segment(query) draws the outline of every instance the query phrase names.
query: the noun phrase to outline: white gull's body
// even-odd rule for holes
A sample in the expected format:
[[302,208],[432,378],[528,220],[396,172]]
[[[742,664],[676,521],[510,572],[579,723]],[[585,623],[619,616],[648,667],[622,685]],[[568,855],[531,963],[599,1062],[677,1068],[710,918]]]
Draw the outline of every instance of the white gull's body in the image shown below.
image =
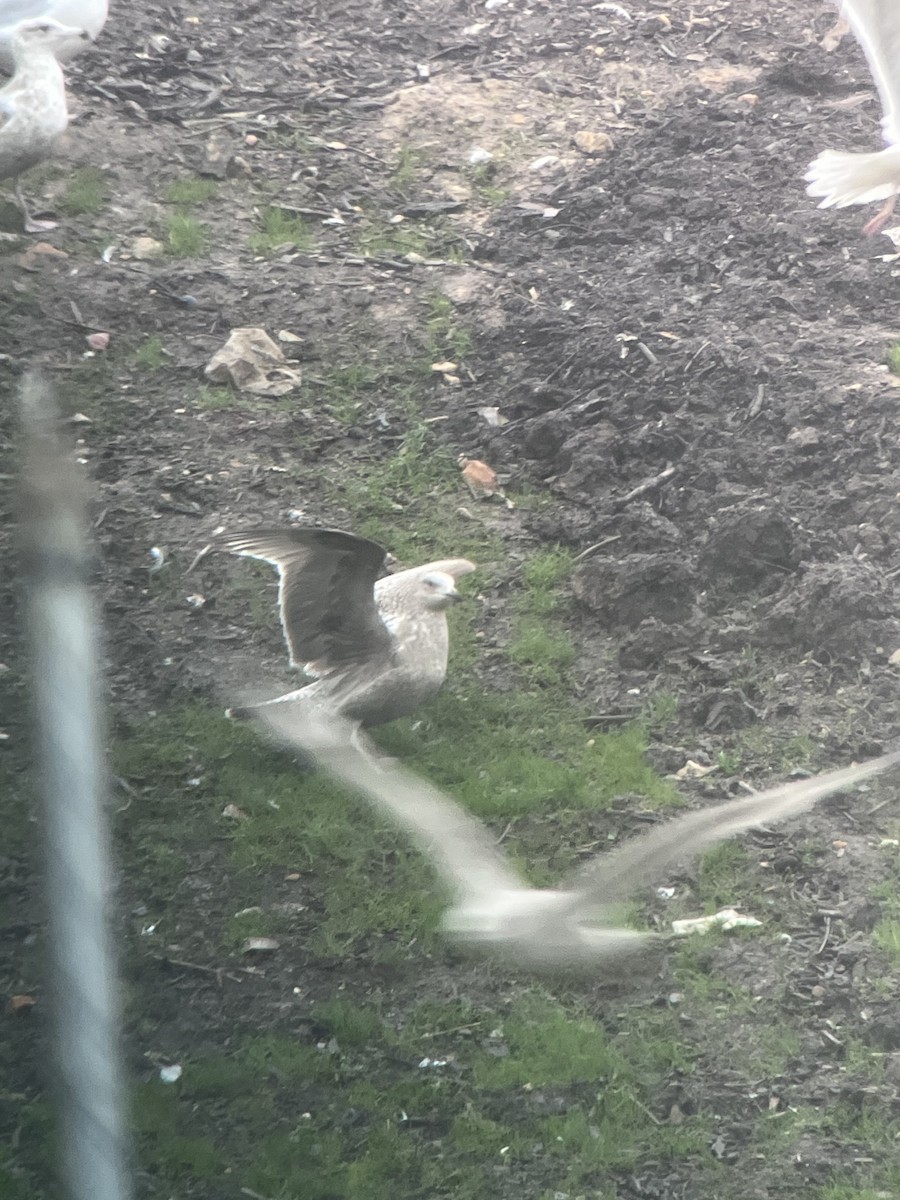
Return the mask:
[[890,222],[900,185],[900,0],[845,0],[842,11],[865,53],[881,102],[883,114],[881,124],[887,148],[870,154],[825,150],[811,163],[806,176],[808,194],[822,198],[819,207],[840,207],[886,200],[886,204],[864,228],[866,235],[881,232]]
[[64,79],[56,55],[61,48],[90,43],[85,31],[47,22],[40,22],[21,26],[12,41],[16,73],[6,86],[0,90],[0,180],[13,178],[50,156],[56,139],[67,129],[68,117]]
[[338,715],[358,725],[380,725],[411,713],[437,693],[446,677],[449,643],[446,609],[460,597],[454,581],[476,568],[466,559],[441,560],[375,580],[385,560],[385,551],[373,542],[340,531],[298,528],[252,530],[216,539],[213,547],[268,561],[279,570],[279,611],[292,665],[302,667],[315,681],[264,703],[229,710],[236,717],[258,716],[267,706],[283,706],[299,721],[310,707]]

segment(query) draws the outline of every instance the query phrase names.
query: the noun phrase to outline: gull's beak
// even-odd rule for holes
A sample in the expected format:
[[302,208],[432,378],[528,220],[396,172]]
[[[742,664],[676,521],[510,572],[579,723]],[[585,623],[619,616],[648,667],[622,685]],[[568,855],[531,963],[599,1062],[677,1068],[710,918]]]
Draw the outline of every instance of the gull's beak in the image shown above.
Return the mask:
[[460,602],[464,600],[464,597],[458,590],[454,589],[453,590],[446,593],[446,594],[451,601],[455,603]]

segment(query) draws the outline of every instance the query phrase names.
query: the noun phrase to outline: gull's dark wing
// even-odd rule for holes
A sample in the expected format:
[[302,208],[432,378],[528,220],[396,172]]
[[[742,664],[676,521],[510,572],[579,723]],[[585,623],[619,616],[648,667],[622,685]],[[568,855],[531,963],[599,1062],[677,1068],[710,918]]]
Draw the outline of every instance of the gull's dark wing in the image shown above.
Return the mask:
[[280,575],[279,602],[282,625],[293,666],[315,662],[319,671],[366,661],[391,652],[391,638],[374,601],[374,584],[385,562],[385,549],[370,540],[337,530],[300,527],[250,529],[214,539],[212,548],[267,561],[276,567]]

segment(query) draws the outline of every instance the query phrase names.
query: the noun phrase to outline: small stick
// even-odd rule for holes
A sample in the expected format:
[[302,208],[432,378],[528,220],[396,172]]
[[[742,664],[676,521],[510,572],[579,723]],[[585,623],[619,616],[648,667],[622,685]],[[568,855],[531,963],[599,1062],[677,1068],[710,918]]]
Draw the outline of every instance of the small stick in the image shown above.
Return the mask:
[[646,480],[613,504],[614,511],[620,509],[633,501],[666,484],[676,473],[676,467],[670,462],[662,472]]

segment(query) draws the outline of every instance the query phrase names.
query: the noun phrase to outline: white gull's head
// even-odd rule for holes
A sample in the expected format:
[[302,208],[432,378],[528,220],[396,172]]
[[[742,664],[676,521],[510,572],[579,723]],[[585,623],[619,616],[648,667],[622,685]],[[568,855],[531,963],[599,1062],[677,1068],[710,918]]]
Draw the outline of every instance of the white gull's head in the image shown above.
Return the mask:
[[65,25],[54,19],[48,17],[33,19],[21,22],[14,30],[9,40],[14,60],[19,62],[24,57],[28,57],[39,51],[45,51],[58,58],[70,57],[92,41],[90,33],[86,30]]
[[432,611],[442,611],[463,598],[457,589],[455,579],[448,573],[435,570],[430,570],[420,575],[416,582],[415,594],[425,609]]

